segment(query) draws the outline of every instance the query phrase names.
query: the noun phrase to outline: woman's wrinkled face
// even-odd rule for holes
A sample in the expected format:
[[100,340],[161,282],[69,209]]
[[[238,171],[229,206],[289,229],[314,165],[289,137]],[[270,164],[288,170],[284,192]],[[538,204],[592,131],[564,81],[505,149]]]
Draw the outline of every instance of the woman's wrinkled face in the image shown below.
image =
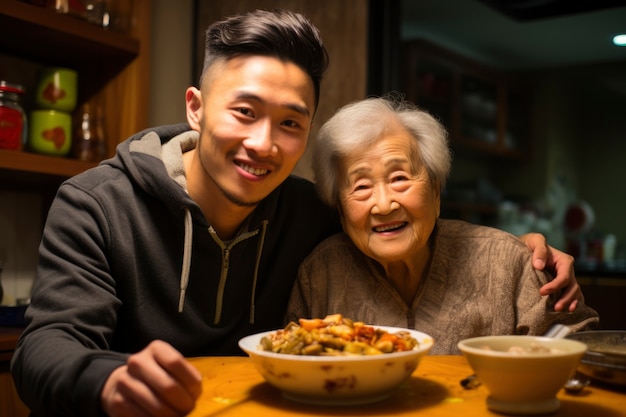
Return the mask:
[[438,188],[434,186],[424,166],[418,161],[411,162],[411,144],[416,141],[405,130],[386,135],[367,148],[353,154],[343,161],[348,182],[340,189],[340,200],[344,230],[360,250],[370,257],[383,264],[411,259],[414,255],[426,247],[440,210],[440,194]]

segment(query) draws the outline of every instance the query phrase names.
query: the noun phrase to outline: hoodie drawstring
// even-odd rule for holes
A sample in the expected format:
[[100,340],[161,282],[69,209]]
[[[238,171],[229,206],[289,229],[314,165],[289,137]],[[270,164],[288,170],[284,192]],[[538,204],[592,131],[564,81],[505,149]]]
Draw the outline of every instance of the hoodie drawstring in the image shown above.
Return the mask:
[[179,302],[178,311],[180,314],[183,310],[186,291],[188,285],[192,252],[193,230],[192,218],[191,213],[188,207],[185,207],[185,226],[184,247],[182,269],[181,273]]
[[[223,254],[223,260],[222,271],[218,287],[218,292],[216,301],[215,324],[219,323],[221,317],[224,287],[225,285],[229,267],[229,254],[232,247],[239,242],[246,239],[259,234],[259,230],[247,233],[237,238],[227,246],[220,239],[213,228],[209,227],[210,234],[216,243],[222,248]],[[181,275],[178,311],[180,314],[183,310],[186,291],[189,279],[192,251],[192,244],[193,230],[192,217],[189,208],[185,207],[185,231],[183,261]],[[250,302],[250,312],[249,321],[253,325],[255,316],[255,298],[260,264],[267,228],[268,221],[264,219],[260,231],[260,239],[258,244],[252,286]]]
[[249,323],[254,325],[255,311],[255,298],[259,267],[264,243],[268,220],[264,220],[262,224],[262,229],[257,252],[257,256],[256,261],[254,273],[252,290],[251,294]]

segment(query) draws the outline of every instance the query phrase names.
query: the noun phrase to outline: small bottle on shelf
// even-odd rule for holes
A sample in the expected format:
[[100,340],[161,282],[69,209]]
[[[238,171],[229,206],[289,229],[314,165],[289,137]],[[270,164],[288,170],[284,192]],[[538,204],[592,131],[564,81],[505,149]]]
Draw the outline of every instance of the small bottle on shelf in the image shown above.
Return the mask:
[[75,129],[72,156],[79,160],[91,162],[97,162],[105,158],[107,153],[106,140],[103,123],[103,111],[100,107],[88,101],[80,107],[75,115]]

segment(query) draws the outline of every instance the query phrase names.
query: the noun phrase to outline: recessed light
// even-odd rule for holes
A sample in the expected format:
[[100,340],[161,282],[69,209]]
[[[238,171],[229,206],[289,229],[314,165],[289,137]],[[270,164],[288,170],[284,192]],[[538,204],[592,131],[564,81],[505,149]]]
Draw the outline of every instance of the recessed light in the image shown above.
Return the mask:
[[613,37],[613,43],[618,46],[626,46],[626,34],[620,34]]

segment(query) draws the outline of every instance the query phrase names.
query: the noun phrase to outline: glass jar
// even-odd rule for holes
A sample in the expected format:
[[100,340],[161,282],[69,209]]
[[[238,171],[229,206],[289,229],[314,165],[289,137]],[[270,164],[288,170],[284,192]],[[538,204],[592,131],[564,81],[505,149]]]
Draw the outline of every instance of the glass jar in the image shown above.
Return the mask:
[[106,141],[104,129],[103,111],[101,107],[88,102],[81,106],[75,116],[75,125],[73,137],[73,144],[72,155],[79,160],[93,162],[98,162],[105,158],[107,153]]
[[0,149],[22,150],[24,144],[26,139],[26,115],[20,103],[20,99],[24,92],[22,86],[4,81],[0,81]]

